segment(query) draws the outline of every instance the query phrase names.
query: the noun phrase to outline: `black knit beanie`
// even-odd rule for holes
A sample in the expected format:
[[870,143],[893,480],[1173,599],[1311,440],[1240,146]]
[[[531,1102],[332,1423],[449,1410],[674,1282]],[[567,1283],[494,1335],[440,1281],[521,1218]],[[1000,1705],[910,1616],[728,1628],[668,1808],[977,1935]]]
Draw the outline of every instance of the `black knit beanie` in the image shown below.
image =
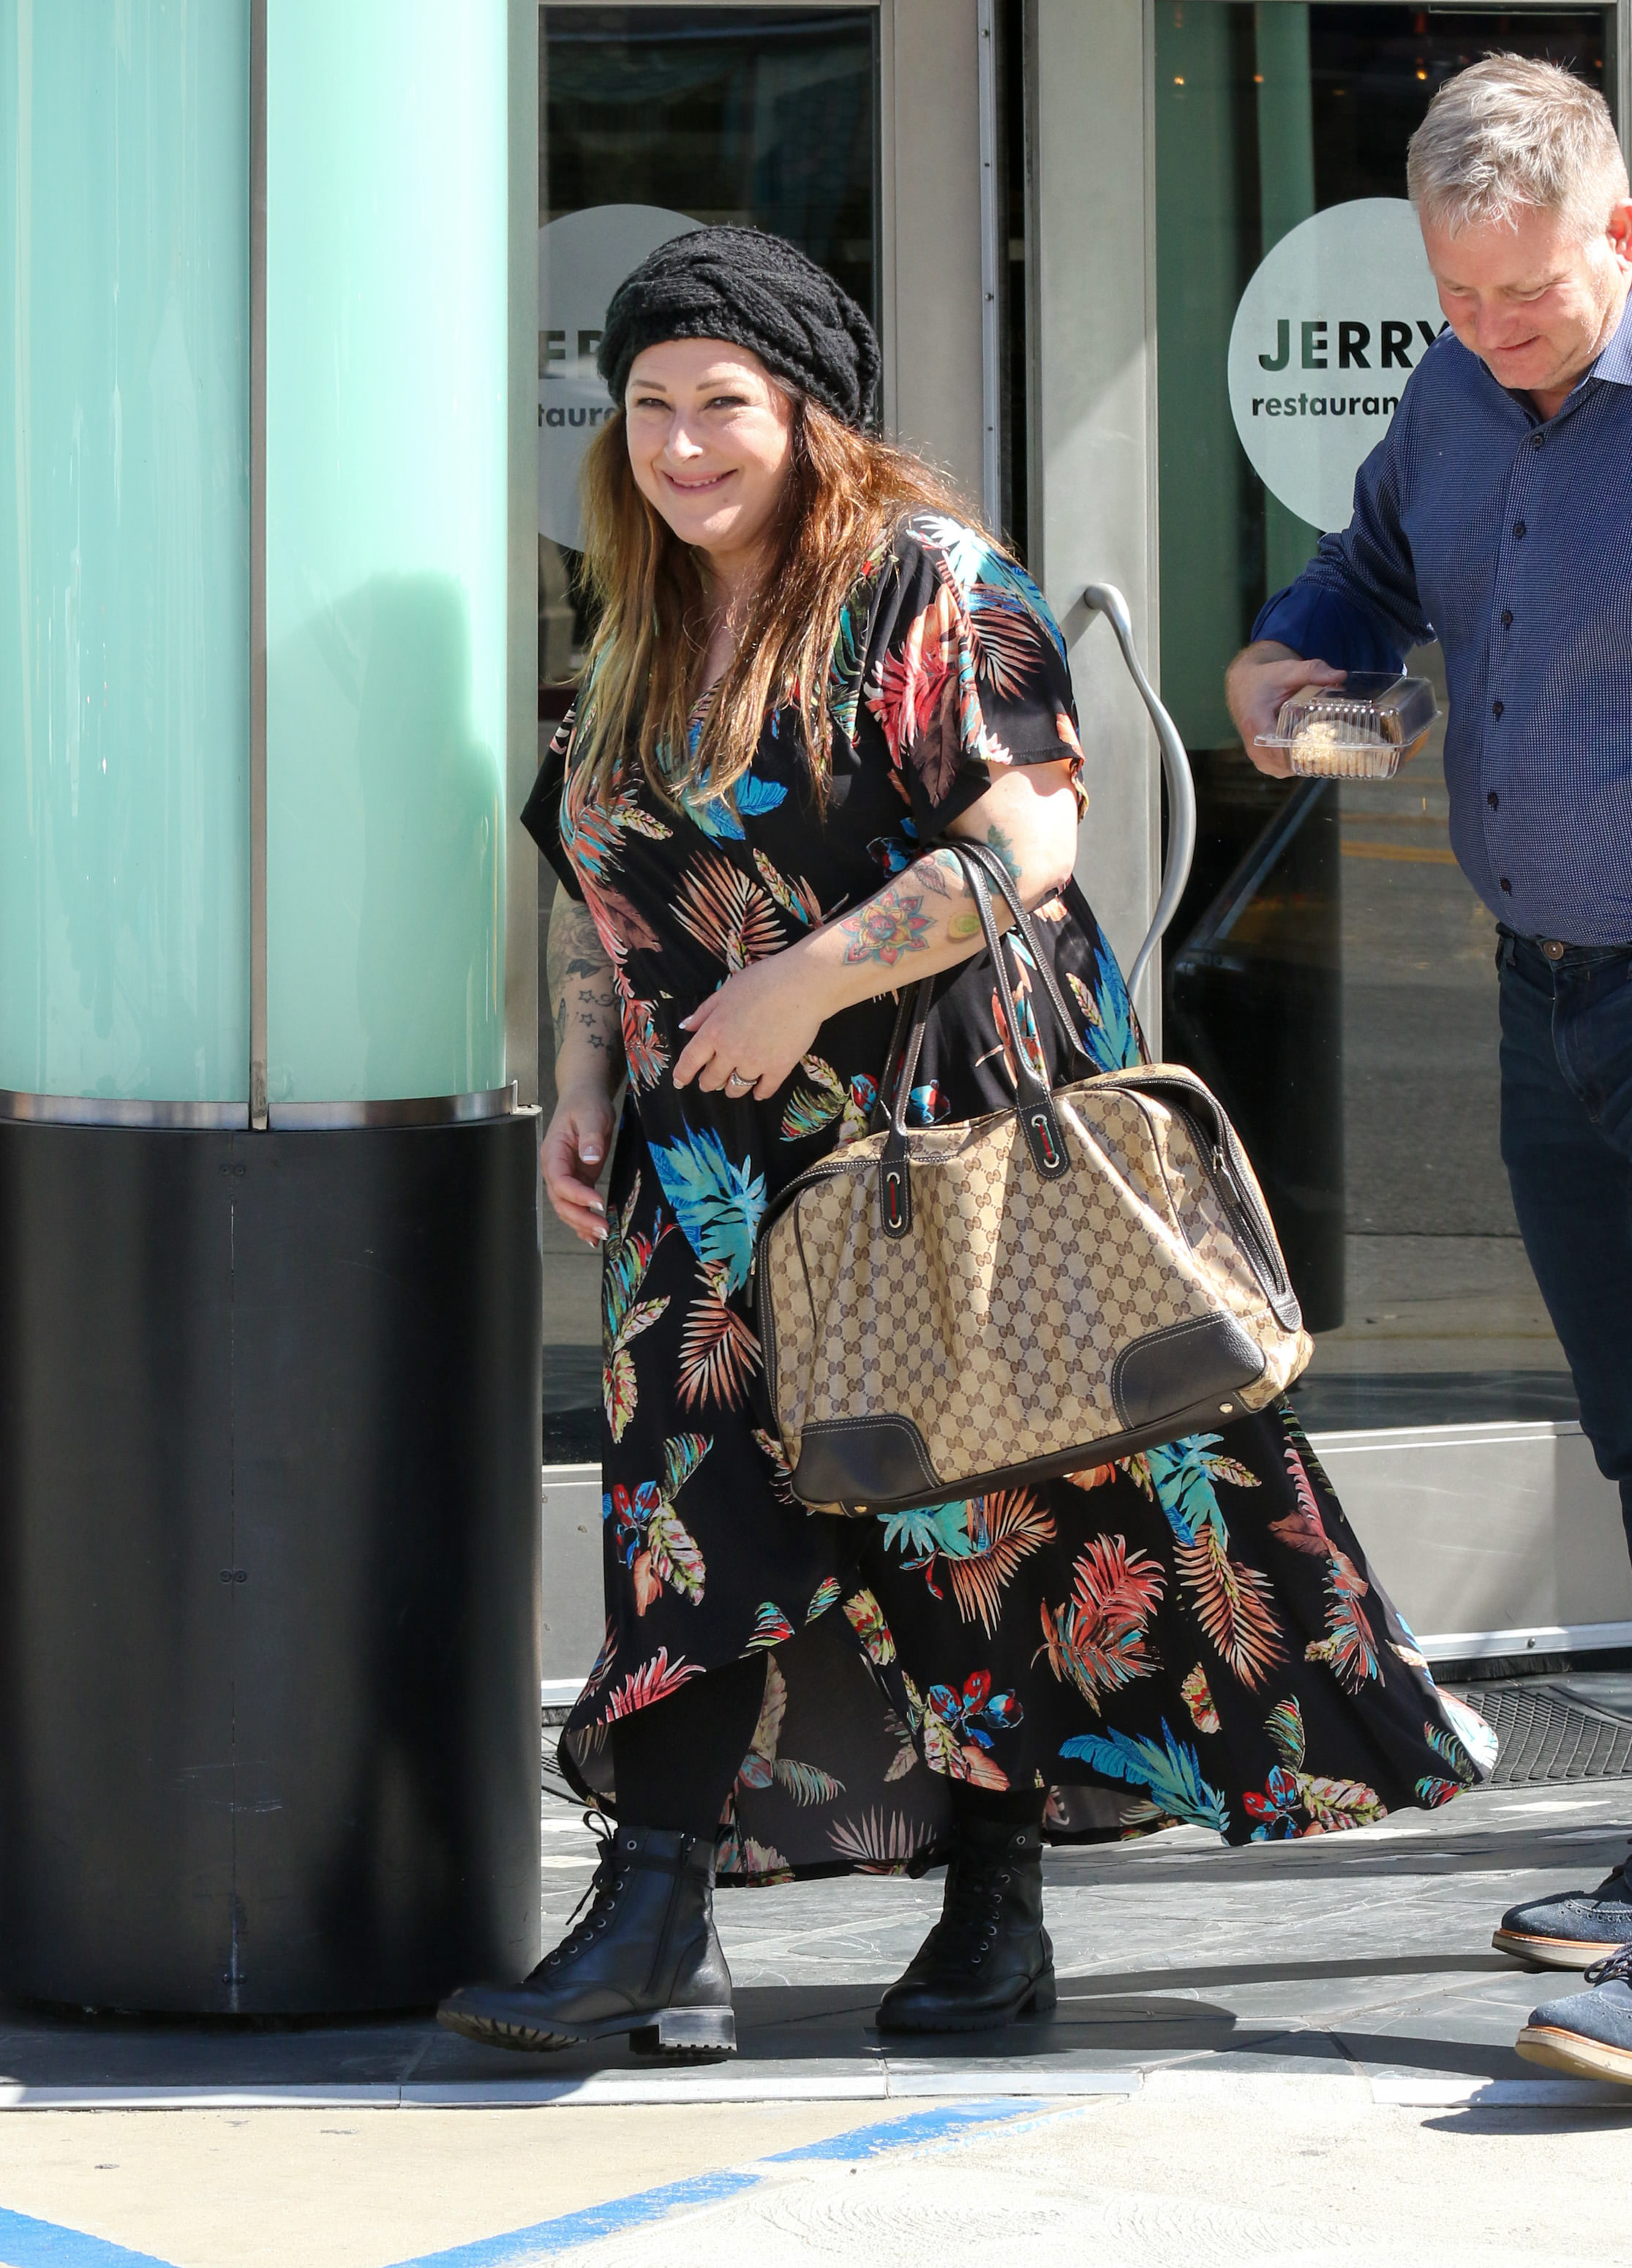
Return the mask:
[[864,313],[825,272],[787,239],[751,228],[711,225],[684,234],[659,247],[619,285],[608,308],[596,364],[615,401],[621,405],[632,362],[644,348],[673,338],[714,338],[751,349],[770,372],[793,385],[851,427],[861,427],[871,409],[879,372],[878,342]]

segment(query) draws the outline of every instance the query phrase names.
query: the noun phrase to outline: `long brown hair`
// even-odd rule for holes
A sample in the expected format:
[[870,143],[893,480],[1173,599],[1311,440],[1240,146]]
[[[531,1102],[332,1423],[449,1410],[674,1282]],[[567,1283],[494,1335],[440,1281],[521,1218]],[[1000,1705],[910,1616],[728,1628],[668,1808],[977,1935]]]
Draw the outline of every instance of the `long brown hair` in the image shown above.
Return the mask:
[[922,509],[974,523],[969,505],[940,475],[909,453],[849,427],[810,400],[794,393],[790,466],[772,556],[729,666],[714,689],[695,750],[688,742],[711,633],[707,593],[697,552],[679,541],[636,486],[629,460],[622,409],[605,421],[589,447],[582,475],[587,579],[600,612],[579,684],[580,777],[590,801],[605,802],[626,748],[633,743],[647,780],[661,799],[726,792],[751,765],[768,710],[783,699],[798,706],[819,798],[826,792],[830,739],[828,671],[843,606],[867,561],[885,546],[903,518]]

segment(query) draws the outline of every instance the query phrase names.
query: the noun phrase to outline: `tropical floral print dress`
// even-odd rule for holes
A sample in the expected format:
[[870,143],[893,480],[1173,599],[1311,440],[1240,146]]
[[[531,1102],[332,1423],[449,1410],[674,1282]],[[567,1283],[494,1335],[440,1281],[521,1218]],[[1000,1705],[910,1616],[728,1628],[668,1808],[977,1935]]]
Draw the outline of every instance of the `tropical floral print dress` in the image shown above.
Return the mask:
[[[722,1881],[923,1866],[945,1842],[950,1782],[1050,1788],[1050,1831],[1095,1837],[1168,1819],[1204,1822],[1232,1842],[1329,1831],[1447,1799],[1488,1770],[1478,1720],[1447,1701],[1371,1572],[1308,1442],[1284,1408],[1052,1484],[854,1521],[807,1512],[794,1500],[769,1420],[750,1299],[755,1234],[768,1199],[812,1160],[865,1131],[895,1012],[890,995],[833,1017],[786,1086],[768,1103],[672,1086],[681,1018],[731,973],[870,897],[1011,765],[1080,760],[1063,641],[1036,586],[974,531],[920,515],[865,569],[849,603],[831,664],[832,785],[825,814],[813,804],[795,712],[770,716],[752,769],[731,794],[668,806],[630,764],[606,808],[584,795],[570,719],[555,739],[526,817],[553,866],[593,916],[619,993],[629,1084],[611,1174],[604,1278],[603,1521],[606,1638],[562,1737],[562,1764],[584,1792],[615,1806],[609,1725],[747,1653],[767,1656],[765,1705],[720,1828]],[[984,955],[943,977],[911,1106],[917,1124],[974,1116],[1013,1101],[1012,1050]],[[1075,885],[1040,909],[1036,924],[1098,1067],[1123,1068],[1143,1051],[1122,976]],[[1019,1045],[1080,1077],[1045,1014],[1033,1022],[1028,972],[1015,965]],[[879,923],[880,975],[912,978],[910,909]]]

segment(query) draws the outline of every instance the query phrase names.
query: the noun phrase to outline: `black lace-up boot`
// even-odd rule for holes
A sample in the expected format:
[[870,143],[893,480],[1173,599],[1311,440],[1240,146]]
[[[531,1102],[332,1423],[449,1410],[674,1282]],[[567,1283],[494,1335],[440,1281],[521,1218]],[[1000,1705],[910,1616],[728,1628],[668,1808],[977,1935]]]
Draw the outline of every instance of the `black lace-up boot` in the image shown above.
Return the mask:
[[971,2030],[1003,2024],[1022,2014],[1051,2012],[1057,1997],[1050,1940],[1042,1925],[1041,1834],[1035,1825],[958,1815],[941,1916],[905,1973],[886,1992],[877,2015],[878,2029],[884,2033]]
[[730,1975],[713,1922],[714,1846],[711,1838],[623,1823],[600,1839],[601,1856],[591,1888],[589,1911],[523,1983],[511,1986],[476,1985],[459,1989],[440,2006],[438,2018],[443,2026],[485,2043],[526,2051],[558,2050],[627,2033],[636,2051],[703,2058],[732,2052],[736,2046]]

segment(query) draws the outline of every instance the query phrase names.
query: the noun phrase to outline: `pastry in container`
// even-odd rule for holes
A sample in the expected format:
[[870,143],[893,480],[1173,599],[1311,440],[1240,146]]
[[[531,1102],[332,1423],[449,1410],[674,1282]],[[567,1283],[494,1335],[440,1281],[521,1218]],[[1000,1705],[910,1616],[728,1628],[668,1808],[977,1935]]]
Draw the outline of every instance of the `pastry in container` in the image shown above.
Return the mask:
[[1438,713],[1432,686],[1425,678],[1382,673],[1350,672],[1340,686],[1306,686],[1281,704],[1275,733],[1261,736],[1259,745],[1287,748],[1293,775],[1356,779],[1387,779],[1421,747]]

